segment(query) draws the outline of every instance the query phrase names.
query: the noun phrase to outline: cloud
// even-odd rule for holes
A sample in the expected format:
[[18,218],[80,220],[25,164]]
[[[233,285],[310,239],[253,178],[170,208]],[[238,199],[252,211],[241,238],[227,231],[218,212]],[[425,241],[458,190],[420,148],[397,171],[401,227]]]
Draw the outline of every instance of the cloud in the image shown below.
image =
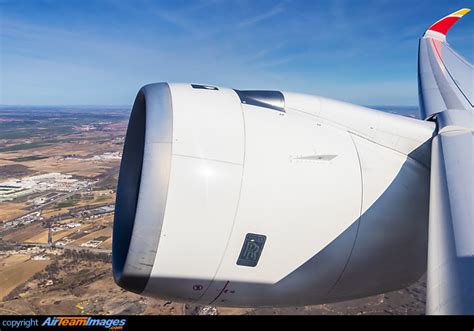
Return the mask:
[[279,5],[273,7],[270,11],[254,16],[245,19],[238,23],[237,26],[239,28],[247,28],[255,25],[273,17],[283,12],[285,9],[283,4],[279,4]]
[[154,14],[161,19],[178,27],[183,29],[184,30],[191,30],[191,25],[189,21],[181,15],[177,15],[169,11],[162,9],[158,9],[153,11]]
[[281,58],[276,58],[278,59],[262,62],[262,63],[255,66],[256,69],[260,69],[276,67],[289,63],[296,60],[301,57],[304,53],[298,53],[293,55]]

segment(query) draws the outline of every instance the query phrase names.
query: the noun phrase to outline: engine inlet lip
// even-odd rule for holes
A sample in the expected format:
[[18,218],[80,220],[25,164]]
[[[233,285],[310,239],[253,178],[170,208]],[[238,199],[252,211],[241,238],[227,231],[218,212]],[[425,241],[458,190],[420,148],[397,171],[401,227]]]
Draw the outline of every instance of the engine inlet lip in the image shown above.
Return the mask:
[[159,83],[145,86],[138,92],[131,113],[124,145],[117,187],[112,244],[112,265],[114,280],[121,287],[131,292],[142,293],[146,287],[152,271],[162,227],[169,183],[172,140],[172,110],[170,89],[167,83]]

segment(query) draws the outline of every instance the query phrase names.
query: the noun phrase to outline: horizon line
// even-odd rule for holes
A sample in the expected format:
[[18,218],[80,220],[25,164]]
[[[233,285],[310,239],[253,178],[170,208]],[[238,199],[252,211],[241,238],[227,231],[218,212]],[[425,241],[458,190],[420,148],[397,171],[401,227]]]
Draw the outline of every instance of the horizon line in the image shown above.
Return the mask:
[[[38,104],[0,104],[0,107],[127,107],[131,108],[134,105],[122,105],[106,104],[102,105],[86,104],[45,104],[46,105]],[[377,104],[373,105],[361,105],[361,106],[369,108],[376,107],[412,107],[419,108],[419,105],[404,105],[384,104]],[[361,104],[353,104],[355,105],[359,105]]]

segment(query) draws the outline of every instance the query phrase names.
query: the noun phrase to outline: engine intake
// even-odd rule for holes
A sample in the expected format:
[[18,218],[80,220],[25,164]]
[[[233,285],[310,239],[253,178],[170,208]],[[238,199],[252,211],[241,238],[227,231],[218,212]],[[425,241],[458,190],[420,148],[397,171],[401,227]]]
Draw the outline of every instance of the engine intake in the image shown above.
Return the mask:
[[164,83],[144,86],[137,95],[130,118],[125,141],[117,191],[113,237],[113,270],[114,278],[118,285],[130,291],[137,293],[143,292],[150,277],[158,246],[165,208],[170,172],[172,140],[172,116],[171,97],[168,85]]

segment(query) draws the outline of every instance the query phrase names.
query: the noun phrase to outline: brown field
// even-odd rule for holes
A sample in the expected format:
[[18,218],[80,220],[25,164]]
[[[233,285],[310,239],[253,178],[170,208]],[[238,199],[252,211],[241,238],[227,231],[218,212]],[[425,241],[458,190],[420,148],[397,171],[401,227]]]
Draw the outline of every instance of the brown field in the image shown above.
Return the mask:
[[44,231],[44,228],[40,225],[42,224],[33,224],[27,226],[12,233],[8,234],[3,237],[3,240],[7,241],[22,242],[30,238],[39,234]]
[[[65,237],[66,237],[74,233],[82,232],[92,227],[94,225],[84,225],[79,227],[71,229],[67,229],[53,233],[53,241],[58,241]],[[23,241],[30,243],[47,243],[48,235],[48,229],[43,229],[45,230]],[[100,233],[102,231],[97,231],[99,232],[93,232],[86,236],[92,235],[96,233]]]
[[29,259],[29,255],[22,254],[18,254],[16,255],[12,255],[5,257],[2,256],[0,259],[0,265],[2,271],[4,268],[11,267],[11,266],[28,260]]
[[57,241],[62,239],[63,238],[72,234],[75,233],[79,232],[86,228],[88,228],[88,226],[81,226],[81,227],[70,229],[65,230],[54,233],[53,234],[53,241]]
[[[48,231],[46,228],[45,230],[38,234],[24,241],[24,242],[31,243],[47,243],[48,239]],[[60,231],[53,233],[53,241],[57,241],[73,233],[78,231],[78,228],[74,228],[76,229],[71,229]]]
[[0,224],[2,221],[4,222],[15,218],[27,213],[23,208],[26,206],[24,203],[2,202],[0,204]]
[[24,242],[31,243],[47,243],[48,241],[48,230],[46,229],[41,232],[25,240],[24,241]]
[[98,248],[107,249],[111,249],[112,247],[112,238],[110,237],[109,239],[105,240],[102,244],[98,246]]
[[[56,241],[76,233],[83,233],[86,231],[91,231],[91,229],[93,229],[96,224],[85,224],[79,227],[58,232],[54,234],[53,235],[53,240]],[[94,233],[96,232],[92,232],[90,234]]]
[[112,235],[112,228],[110,227],[97,231],[93,232],[85,236],[80,238],[72,243],[75,246],[79,246],[84,243],[95,238],[102,236],[106,236],[110,238]]
[[[68,159],[64,160],[59,157],[52,158],[28,162],[28,166],[29,166],[33,169],[37,169],[43,172],[59,172],[67,174],[92,178],[106,172],[111,166],[106,166],[98,167],[96,164],[92,165],[89,162],[78,159]],[[96,162],[105,163],[105,161],[93,161]]]
[[13,164],[14,164],[14,162],[5,158],[2,158],[2,153],[0,153],[0,166],[8,165]]
[[14,264],[7,267],[3,267],[0,271],[0,284],[3,284],[0,288],[0,298],[3,298],[11,292],[15,288],[25,282],[38,272],[44,269],[51,261],[35,261],[29,260]]
[[13,163],[9,164],[0,166],[0,181],[3,181],[9,179],[16,178],[33,175],[37,173],[36,171],[22,164],[16,163]]
[[[89,134],[89,140],[86,140],[74,143],[59,143],[56,145],[40,147],[36,148],[33,153],[31,149],[11,152],[0,153],[1,165],[15,164],[14,159],[36,155],[41,156],[48,156],[48,158],[21,162],[20,164],[27,167],[33,172],[37,171],[42,173],[49,172],[59,172],[74,175],[92,178],[107,172],[110,168],[119,164],[119,160],[115,160],[93,161],[81,159],[90,157],[93,155],[100,155],[106,152],[121,150],[121,146],[109,143],[104,143],[96,144]],[[72,155],[76,155],[72,158],[64,158],[65,155]]]

